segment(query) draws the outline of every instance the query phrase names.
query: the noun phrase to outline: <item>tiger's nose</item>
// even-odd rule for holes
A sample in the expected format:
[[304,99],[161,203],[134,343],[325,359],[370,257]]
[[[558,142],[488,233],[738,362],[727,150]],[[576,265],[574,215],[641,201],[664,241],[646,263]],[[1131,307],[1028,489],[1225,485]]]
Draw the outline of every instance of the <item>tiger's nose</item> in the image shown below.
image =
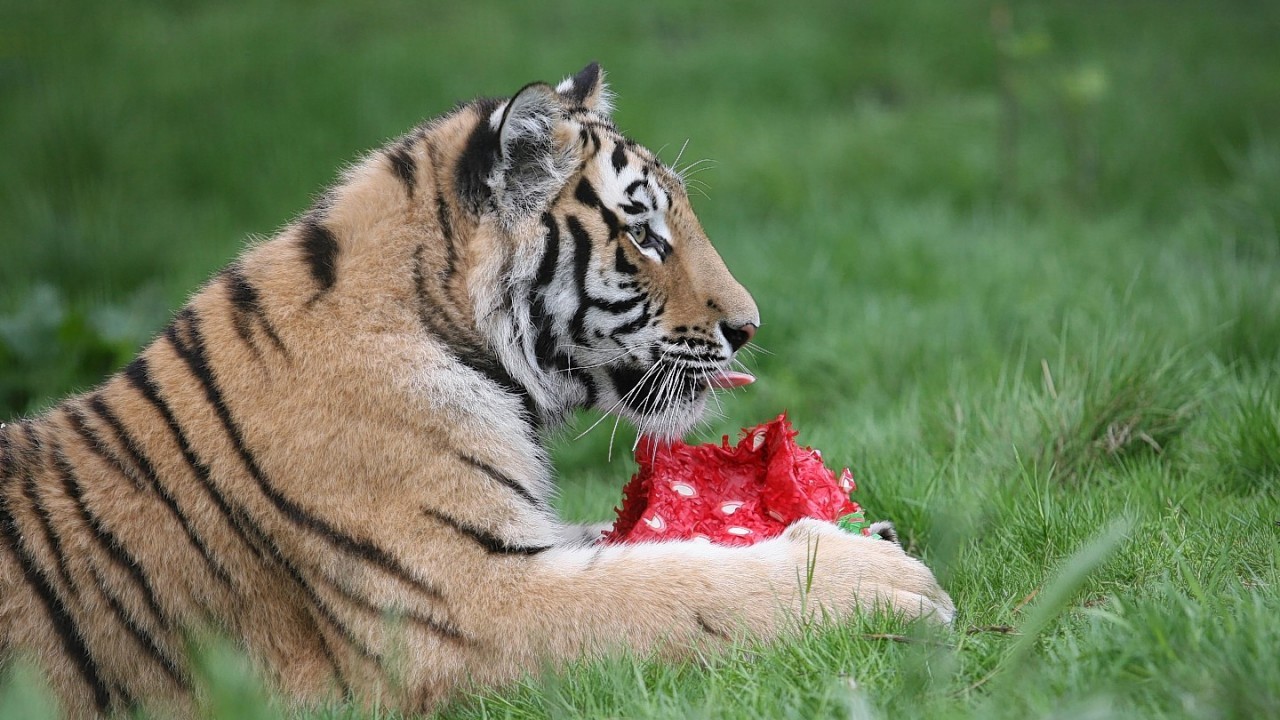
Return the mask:
[[753,323],[748,322],[736,327],[727,322],[721,322],[719,325],[720,331],[735,352],[752,339],[758,326]]

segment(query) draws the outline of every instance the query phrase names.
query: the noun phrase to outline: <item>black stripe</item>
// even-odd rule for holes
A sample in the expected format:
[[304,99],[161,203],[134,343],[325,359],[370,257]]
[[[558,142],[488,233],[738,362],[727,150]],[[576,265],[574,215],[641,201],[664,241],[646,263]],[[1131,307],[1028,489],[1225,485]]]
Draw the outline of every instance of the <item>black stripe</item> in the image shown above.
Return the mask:
[[3,489],[4,483],[12,474],[16,465],[16,461],[11,446],[10,430],[11,426],[7,424],[0,424],[0,489]]
[[[323,620],[340,636],[342,640],[357,651],[361,657],[380,666],[384,660],[381,654],[372,648],[354,633],[351,627],[341,621],[330,606],[322,599],[311,584],[305,581],[300,572],[290,563],[282,563],[289,570],[292,577],[303,590],[312,606],[317,610]],[[324,653],[333,667],[336,679],[344,686],[348,685],[335,654],[321,635],[321,641]]]
[[452,346],[469,345],[469,340],[464,337],[465,331],[456,325],[448,315],[438,304],[433,302],[431,290],[427,283],[423,256],[426,246],[419,244],[415,250],[413,257],[412,277],[415,287],[419,319],[428,332]]
[[568,228],[575,241],[574,278],[578,299],[576,310],[570,322],[569,329],[571,336],[580,343],[584,343],[586,313],[591,307],[615,314],[628,312],[644,301],[646,297],[643,293],[635,295],[625,300],[617,301],[594,298],[588,294],[586,278],[590,265],[592,242],[588,234],[576,217],[570,215],[566,220]]
[[642,303],[646,301],[646,295],[642,293],[638,293],[624,300],[606,300],[588,297],[591,307],[613,314],[622,314],[630,311]]
[[[160,481],[152,463],[118,418],[98,395],[94,395],[89,402],[91,410],[108,426],[132,463],[182,527],[189,541],[205,561],[211,573],[229,588],[233,582],[227,570],[218,562],[183,512],[174,497]],[[72,415],[73,421],[94,450],[105,458],[109,458],[118,467],[123,469],[123,465],[115,455],[104,448],[100,438],[84,425],[84,421],[77,412]]]
[[116,707],[122,706],[123,712],[128,715],[137,716],[139,707],[137,700],[123,684],[116,682],[110,682],[111,692],[115,694],[120,700]]
[[596,208],[601,206],[601,202],[597,193],[586,178],[582,178],[576,187],[575,192],[575,197],[578,201],[591,208]]
[[614,171],[619,173],[628,166],[628,160],[624,144],[616,143],[611,155],[611,163]]
[[444,199],[444,187],[442,181],[443,175],[440,171],[440,161],[433,142],[426,147],[435,179],[435,216],[440,224],[440,232],[444,237],[444,280],[447,284],[457,272],[458,260],[458,251],[453,236],[453,212],[449,207],[449,202]]
[[648,301],[646,301],[645,306],[636,318],[613,329],[609,334],[610,338],[618,342],[617,337],[621,335],[633,333],[642,329],[650,322],[651,318]]
[[535,506],[541,508],[544,504],[528,490],[514,479],[506,475],[490,465],[472,456],[459,452],[458,457],[468,464],[477,469],[492,479],[508,487],[526,501]]
[[[133,636],[135,640],[159,667],[181,688],[187,691],[191,691],[191,680],[179,663],[164,650],[153,635],[135,621],[117,597],[107,591],[105,580],[91,564],[90,570],[100,594],[105,598],[112,611],[120,622]],[[125,699],[125,705],[131,704],[131,700]],[[127,690],[120,688],[127,694]]]
[[586,397],[583,404],[584,407],[592,408],[597,406],[598,401],[599,391],[593,376],[590,374],[583,374],[578,377],[586,393]]
[[128,381],[161,415],[184,460],[196,476],[205,492],[240,539],[259,561],[265,560],[264,553],[249,539],[244,526],[212,481],[210,468],[196,456],[184,431],[149,374],[149,367],[144,357],[139,357],[126,367],[124,375]]
[[478,118],[468,137],[463,150],[459,155],[454,171],[456,193],[460,200],[464,201],[473,214],[478,214],[483,205],[491,198],[491,192],[487,180],[497,160],[499,149],[499,137],[497,132],[490,127],[489,117],[503,101],[492,99],[479,99],[472,105]]
[[702,631],[719,639],[732,642],[733,638],[727,632],[710,624],[705,618],[700,610],[695,612],[695,620]]
[[[103,442],[101,438],[88,427],[83,414],[77,408],[68,408],[67,413],[73,429],[84,441],[88,448],[110,466],[119,474],[130,480],[136,489],[143,492],[147,489],[141,478],[123,463]],[[94,395],[94,399],[100,402],[100,398]]]
[[551,213],[543,213],[542,221],[547,230],[546,245],[534,282],[534,289],[540,289],[548,286],[554,281],[559,255],[559,227]]
[[[452,347],[462,349],[472,356],[492,355],[481,351],[474,327],[465,317],[460,317],[456,306],[448,297],[449,287],[454,270],[450,267],[435,275],[437,283],[433,285],[428,283],[424,258],[425,245],[419,244],[414,252],[412,274],[417,293],[419,317],[425,329]],[[441,284],[446,298],[442,301],[437,299],[433,290],[438,289]],[[455,260],[451,257],[446,260],[451,265]]]
[[39,522],[44,542],[53,558],[58,578],[64,586],[66,596],[73,597],[78,594],[76,583],[72,579],[60,537],[54,529],[52,516],[49,510],[45,507],[39,494],[35,474],[29,471],[25,476],[23,484],[23,494]]
[[313,277],[319,286],[319,290],[311,301],[316,300],[335,285],[337,274],[337,257],[340,249],[333,233],[316,218],[308,218],[302,222],[299,233],[299,245]]
[[44,604],[50,620],[64,649],[82,678],[92,692],[94,704],[99,714],[106,714],[110,704],[110,695],[88,650],[83,636],[63,601],[54,590],[48,578],[39,567],[34,556],[24,541],[24,537],[6,502],[0,502],[0,535],[12,549],[22,570],[24,579]]
[[446,255],[446,278],[450,278],[456,273],[457,254],[455,243],[451,210],[444,196],[442,179],[437,152],[434,144],[427,144],[428,154],[431,161],[435,180],[434,185],[437,217],[445,243]]
[[369,599],[356,593],[341,582],[322,577],[319,579],[361,612],[367,615],[384,621],[390,619],[404,619],[417,624],[451,642],[463,646],[473,646],[477,644],[476,640],[468,636],[450,622],[441,620],[429,615],[424,615],[412,609],[406,608],[386,608],[375,604]]
[[222,274],[226,282],[230,300],[233,306],[234,323],[237,332],[247,345],[253,349],[255,355],[260,354],[252,338],[251,322],[255,320],[261,325],[263,331],[282,354],[288,355],[282,342],[275,329],[266,316],[261,304],[258,291],[247,279],[239,267],[234,264],[224,270]]
[[639,270],[637,266],[633,264],[627,259],[623,244],[616,245],[615,267],[615,271],[621,274],[631,275],[635,275]]
[[[311,600],[316,612],[320,613],[322,619],[333,616],[327,605],[322,607],[313,589],[305,580],[298,569],[278,551],[271,551],[274,545],[260,528],[247,516],[237,513],[236,527],[246,527],[253,536],[252,542],[246,537],[246,541],[251,543],[251,547],[263,549],[258,554],[269,562],[281,568]],[[331,668],[335,679],[342,690],[344,696],[351,695],[351,688],[339,663],[326,637],[317,623],[317,639],[321,647],[321,651]],[[341,633],[346,631],[345,627],[335,625],[334,629]],[[315,623],[315,616],[311,614],[311,620]]]
[[574,240],[574,288],[578,296],[576,311],[570,322],[569,331],[573,339],[580,344],[586,344],[583,335],[586,312],[590,305],[586,287],[586,278],[590,263],[592,243],[586,231],[576,217],[570,216],[566,218],[567,228]]
[[571,368],[568,356],[559,349],[556,339],[549,324],[539,326],[535,342],[534,352],[540,366],[545,370],[554,369],[559,371],[566,372]]
[[602,205],[599,209],[602,220],[608,229],[609,233],[609,240],[615,240],[620,236],[622,229],[618,216],[612,211]]
[[647,177],[633,181],[625,188],[624,193],[629,196],[633,194],[638,189],[647,183]]
[[409,151],[413,143],[413,138],[407,138],[389,152],[387,156],[391,166],[392,171],[403,184],[409,197],[413,197],[416,186],[416,162]]
[[[618,136],[616,127],[609,121],[596,117],[598,118],[584,118],[580,121],[583,126],[592,129],[602,131],[613,136]],[[620,136],[616,138],[619,141],[625,141]],[[636,147],[633,143],[632,147]]]
[[429,508],[422,508],[423,514],[448,526],[457,532],[466,536],[481,546],[490,554],[521,555],[534,555],[548,550],[552,546],[534,546],[512,545],[490,533],[453,518],[439,511]]
[[322,653],[329,664],[334,674],[334,678],[339,687],[343,702],[349,702],[354,696],[354,692],[341,667],[327,639],[321,633],[318,638],[320,643]]
[[90,535],[113,562],[131,578],[141,594],[145,604],[162,628],[172,628],[171,621],[158,602],[154,588],[137,560],[125,547],[120,539],[87,504],[82,488],[74,470],[63,453],[59,445],[55,443],[52,449],[53,462],[61,477],[65,490],[75,506],[80,517],[91,531]]
[[534,354],[543,370],[555,368],[563,370],[568,367],[567,358],[559,352],[553,332],[553,321],[546,309],[544,290],[555,280],[560,251],[560,234],[558,225],[551,213],[543,213],[542,221],[547,230],[546,246],[534,282],[529,291],[527,301],[530,308],[530,321],[536,332]]
[[232,312],[233,324],[236,332],[246,346],[247,345],[257,360],[261,358],[261,352],[253,338],[251,323],[251,317],[236,306],[235,290],[231,289],[232,296],[231,301],[233,304]]
[[436,199],[437,207],[437,215],[442,233],[446,246],[446,258],[445,277],[450,278],[456,274],[457,254],[450,215],[451,211],[442,193],[437,189]]
[[[203,340],[198,325],[198,319],[190,308],[185,308],[168,328],[167,336],[173,346],[202,387],[236,453],[262,493],[274,507],[293,523],[322,537],[332,545],[350,554],[378,565],[385,571],[433,598],[440,598],[440,592],[428,583],[418,578],[387,551],[369,541],[347,535],[321,518],[310,513],[282,493],[270,483],[245,441],[241,429],[232,417],[208,362]],[[178,337],[175,326],[179,322],[185,322],[191,337],[191,346],[185,346]]]
[[540,367],[545,370],[554,369],[565,371],[568,367],[568,358],[560,351],[554,334],[553,321],[546,308],[544,290],[555,280],[560,254],[560,236],[559,227],[552,215],[544,212],[542,219],[547,229],[547,243],[534,284],[530,289],[527,301],[530,307],[530,320],[537,333],[535,338],[534,353]]

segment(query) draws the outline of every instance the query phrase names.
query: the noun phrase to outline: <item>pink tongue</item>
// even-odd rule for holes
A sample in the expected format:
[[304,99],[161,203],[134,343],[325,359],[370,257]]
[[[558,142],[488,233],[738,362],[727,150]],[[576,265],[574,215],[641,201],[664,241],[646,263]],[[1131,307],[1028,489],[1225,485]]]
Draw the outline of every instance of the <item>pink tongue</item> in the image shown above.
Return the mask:
[[756,378],[750,374],[738,372],[727,371],[723,371],[715,374],[710,377],[709,382],[710,387],[719,389],[734,388],[744,386],[755,382]]

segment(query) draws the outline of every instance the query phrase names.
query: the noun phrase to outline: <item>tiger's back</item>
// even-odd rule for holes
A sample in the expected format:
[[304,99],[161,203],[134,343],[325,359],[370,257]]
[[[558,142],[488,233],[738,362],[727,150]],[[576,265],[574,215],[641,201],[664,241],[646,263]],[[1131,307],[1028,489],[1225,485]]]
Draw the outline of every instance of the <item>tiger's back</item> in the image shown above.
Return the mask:
[[688,543],[606,548],[557,518],[548,503],[554,484],[540,435],[577,406],[617,412],[652,434],[678,435],[700,416],[710,387],[760,322],[755,305],[705,238],[676,175],[612,127],[601,71],[594,64],[556,87],[532,84],[508,100],[478,100],[423,126],[359,162],[300,220],[248,251],[201,289],[136,360],[100,387],[0,431],[0,657],[26,652],[45,669],[72,715],[106,714],[142,704],[183,710],[194,692],[185,646],[192,632],[215,630],[239,639],[284,693],[310,702],[347,696],[411,709],[428,707],[468,683],[504,683],[543,664],[618,646],[649,653],[723,644],[740,632],[772,636],[786,613],[804,610],[792,585],[813,534],[830,534],[830,570],[812,591],[838,616],[870,601],[949,616],[951,604],[927,570],[892,544],[854,538],[811,522],[750,548],[720,548]]

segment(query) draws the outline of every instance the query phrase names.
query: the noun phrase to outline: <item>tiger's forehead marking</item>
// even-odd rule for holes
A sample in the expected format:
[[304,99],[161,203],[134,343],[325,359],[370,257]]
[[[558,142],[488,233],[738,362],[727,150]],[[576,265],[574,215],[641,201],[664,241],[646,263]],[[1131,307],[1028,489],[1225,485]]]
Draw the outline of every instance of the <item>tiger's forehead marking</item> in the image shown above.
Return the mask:
[[603,148],[592,157],[598,179],[600,199],[608,206],[619,209],[625,216],[629,224],[647,223],[650,229],[670,242],[673,238],[665,218],[673,203],[672,193],[664,185],[664,180],[672,175],[647,149],[630,141],[615,131],[606,135],[613,144],[613,148]]

